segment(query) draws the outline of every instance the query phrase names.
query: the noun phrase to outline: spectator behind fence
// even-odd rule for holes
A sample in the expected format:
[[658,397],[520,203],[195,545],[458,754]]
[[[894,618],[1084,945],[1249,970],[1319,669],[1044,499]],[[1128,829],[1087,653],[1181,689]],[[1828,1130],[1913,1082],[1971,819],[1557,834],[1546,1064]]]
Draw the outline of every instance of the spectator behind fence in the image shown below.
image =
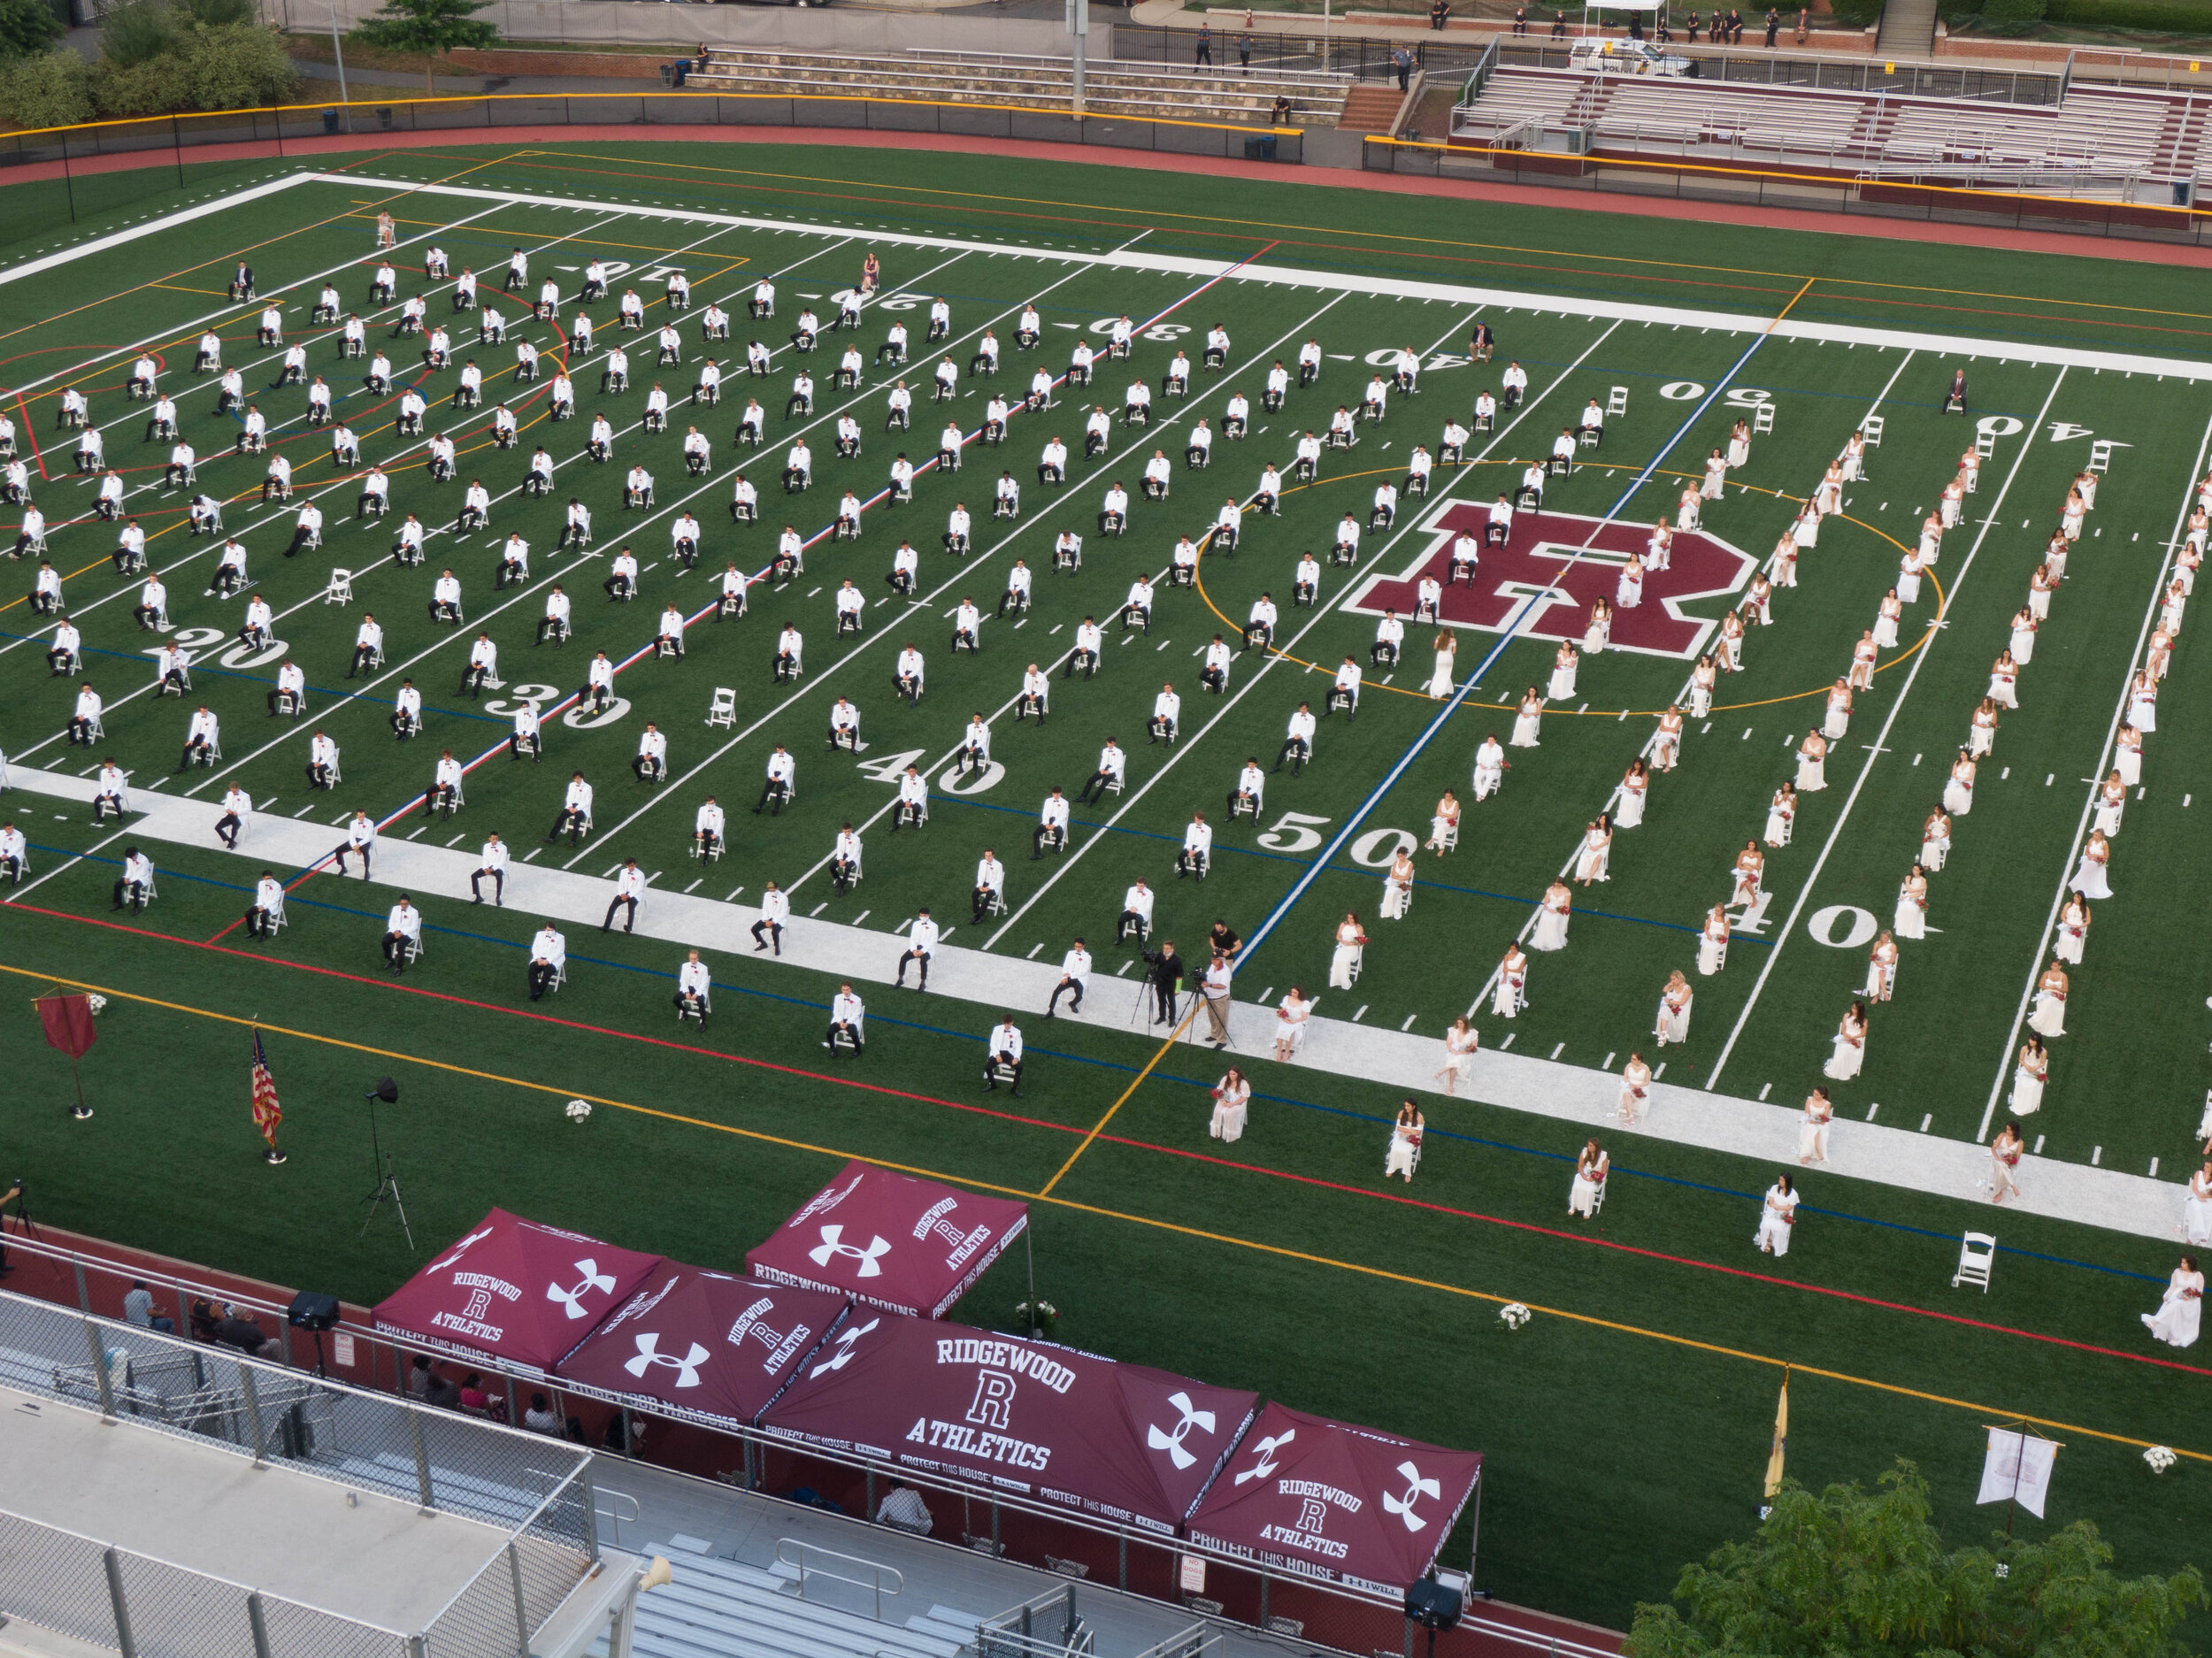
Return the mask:
[[427,1355],[418,1355],[413,1357],[407,1378],[406,1392],[411,1398],[419,1401],[426,1401],[435,1378]]
[[424,1397],[424,1402],[434,1408],[444,1409],[458,1409],[461,1400],[461,1388],[449,1378],[434,1370]]
[[236,1347],[250,1357],[257,1355],[268,1339],[253,1320],[234,1305],[227,1305],[213,1333],[216,1341]]
[[561,1418],[550,1409],[547,1396],[541,1393],[533,1393],[524,1417],[524,1425],[529,1431],[557,1438],[562,1431]]
[[877,1523],[920,1535],[928,1535],[933,1531],[933,1520],[919,1493],[902,1481],[894,1479],[875,1516]]
[[480,1374],[472,1370],[465,1376],[461,1383],[459,1402],[462,1409],[473,1414],[485,1415],[489,1413],[492,1402],[490,1395],[484,1390]]
[[134,1280],[123,1302],[125,1317],[131,1324],[160,1332],[173,1333],[176,1328],[173,1319],[159,1313],[149,1287],[143,1280]]

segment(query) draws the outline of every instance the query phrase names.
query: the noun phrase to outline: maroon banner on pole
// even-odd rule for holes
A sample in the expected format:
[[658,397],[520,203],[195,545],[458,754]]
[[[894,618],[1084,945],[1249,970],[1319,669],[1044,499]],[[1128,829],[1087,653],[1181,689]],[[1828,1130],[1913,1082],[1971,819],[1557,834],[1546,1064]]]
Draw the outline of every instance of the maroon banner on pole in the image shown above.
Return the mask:
[[95,1021],[87,996],[82,994],[59,994],[36,999],[35,1002],[48,1044],[75,1060],[81,1057],[97,1040]]

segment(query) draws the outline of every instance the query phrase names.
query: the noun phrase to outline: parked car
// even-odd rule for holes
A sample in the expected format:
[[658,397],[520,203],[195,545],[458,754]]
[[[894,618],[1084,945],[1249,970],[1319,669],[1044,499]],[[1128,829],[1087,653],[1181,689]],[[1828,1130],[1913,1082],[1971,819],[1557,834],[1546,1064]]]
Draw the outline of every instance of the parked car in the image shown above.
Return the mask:
[[1571,68],[1588,73],[1697,78],[1701,67],[1697,60],[1683,55],[1668,53],[1649,42],[1624,39],[1596,38],[1576,41],[1570,49]]

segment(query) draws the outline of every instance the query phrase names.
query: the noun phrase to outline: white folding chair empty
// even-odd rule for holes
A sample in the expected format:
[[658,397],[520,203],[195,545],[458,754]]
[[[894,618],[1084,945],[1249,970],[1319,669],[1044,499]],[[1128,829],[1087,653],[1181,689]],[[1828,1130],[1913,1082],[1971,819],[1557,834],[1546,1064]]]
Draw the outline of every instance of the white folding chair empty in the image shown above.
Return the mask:
[[710,726],[733,727],[735,707],[735,695],[733,687],[716,687],[713,691],[710,710],[704,722]]
[[322,601],[326,604],[351,604],[354,601],[351,582],[351,572],[347,569],[334,567],[329,572]]
[[1964,1233],[1958,1266],[1951,1283],[1955,1289],[1964,1284],[1978,1285],[1985,1293],[1988,1288],[1997,1241],[1993,1235],[1970,1231]]
[[1770,434],[1774,428],[1774,405],[1770,403],[1761,403],[1755,409],[1753,419],[1753,432],[1758,434]]
[[1628,388],[1622,386],[1613,386],[1609,390],[1605,412],[1609,418],[1625,417],[1628,411]]
[[1866,448],[1880,448],[1886,417],[1873,415],[1866,418],[1863,423],[1861,431]]
[[2086,470],[2102,474],[2108,470],[2115,445],[2113,441],[2093,440]]
[[1978,430],[1975,444],[1975,453],[1985,460],[1993,455],[1996,440],[1993,429],[1984,427]]

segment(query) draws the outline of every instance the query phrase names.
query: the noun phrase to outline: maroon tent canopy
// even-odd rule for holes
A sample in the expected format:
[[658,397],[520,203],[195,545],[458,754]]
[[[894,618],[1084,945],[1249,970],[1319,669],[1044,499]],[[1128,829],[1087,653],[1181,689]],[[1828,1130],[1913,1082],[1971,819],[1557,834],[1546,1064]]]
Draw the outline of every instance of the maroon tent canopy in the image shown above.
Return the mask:
[[902,1175],[855,1160],[745,1259],[751,1275],[780,1284],[831,1291],[891,1312],[941,1318],[1026,1224],[1025,1205]]
[[374,1309],[376,1328],[409,1340],[464,1355],[482,1355],[543,1373],[574,1347],[663,1261],[494,1209],[476,1227]]
[[563,1383],[615,1401],[647,1405],[716,1428],[750,1425],[849,1309],[845,1297],[776,1286],[672,1263],[657,1270],[634,1295],[556,1367]]
[[1187,1517],[1255,1411],[1256,1396],[1058,1347],[954,1325],[856,1313],[766,1412],[762,1424],[770,1432],[1039,1499],[1169,1534]]
[[1356,1587],[1398,1594],[1426,1572],[1479,1478],[1480,1455],[1448,1450],[1304,1414],[1270,1402],[1188,1523],[1193,1544]]

